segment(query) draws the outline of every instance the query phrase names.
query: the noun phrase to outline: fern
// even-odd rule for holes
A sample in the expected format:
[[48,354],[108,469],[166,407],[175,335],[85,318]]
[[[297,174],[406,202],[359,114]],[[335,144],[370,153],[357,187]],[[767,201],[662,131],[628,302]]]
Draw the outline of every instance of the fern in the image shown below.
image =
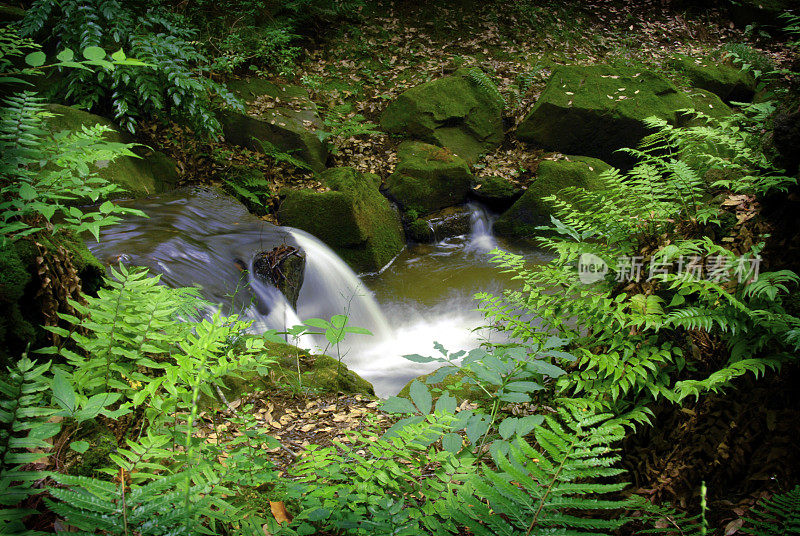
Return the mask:
[[[719,209],[707,203],[702,169],[723,164],[750,177],[739,185],[745,191],[758,194],[783,189],[793,181],[777,173],[751,145],[749,134],[732,123],[675,128],[656,118],[647,123],[658,131],[646,138],[639,149],[627,151],[640,160],[626,175],[612,169],[599,176],[602,186],[591,191],[571,187],[550,198],[557,216],[538,241],[557,256],[554,262],[531,271],[519,256],[495,250],[493,261],[524,283],[524,291],[507,291],[502,298],[479,293],[485,316],[524,344],[550,331],[573,341],[577,365],[557,381],[563,391],[598,399],[618,412],[638,411],[651,401],[663,397],[675,401],[728,387],[733,379],[749,372],[758,376],[790,359],[797,345],[800,320],[786,311],[783,303],[799,282],[796,275],[787,271],[758,275],[749,264],[759,260],[760,245],[754,246],[748,257],[740,258],[708,238],[687,238],[684,234],[697,232],[700,225],[719,221]],[[685,341],[697,331],[725,342],[730,352],[728,360],[713,368],[694,361]],[[584,284],[575,267],[586,253],[604,261],[617,280],[608,277],[591,285]],[[735,156],[725,158],[707,154],[709,143],[734,151]],[[695,275],[685,266],[694,260],[705,265],[706,277]],[[638,258],[638,272],[629,260]],[[675,266],[684,266],[684,272],[676,274]],[[540,320],[531,324],[530,315]]]
[[74,205],[80,203],[93,203],[122,189],[97,175],[95,164],[122,156],[135,156],[130,150],[133,145],[105,141],[102,136],[110,129],[99,125],[76,132],[61,132],[51,136],[42,127],[43,116],[47,115],[42,99],[30,92],[22,92],[6,99],[0,113],[0,210],[0,242],[17,239],[44,230],[54,233],[63,228],[78,233],[89,231],[97,237],[101,227],[118,222],[120,214],[143,214],[139,211],[122,208],[111,202],[104,203],[97,209],[81,209]]
[[42,471],[29,470],[28,465],[42,459],[52,446],[46,440],[58,433],[60,425],[46,420],[54,412],[44,404],[44,394],[49,388],[49,383],[44,375],[50,367],[49,363],[37,365],[25,356],[9,369],[7,377],[0,380],[0,463],[0,504],[4,509],[0,518],[0,534],[35,534],[24,529],[23,518],[38,512],[20,506],[28,497],[38,492],[34,487],[35,482],[46,479],[47,474]]
[[[465,524],[475,535],[522,535],[560,533],[577,535],[607,533],[621,527],[627,521],[621,514],[629,505],[628,501],[603,497],[626,488],[624,483],[601,483],[624,472],[612,466],[620,459],[608,445],[623,438],[622,427],[609,421],[610,414],[593,415],[580,411],[573,413],[563,409],[559,413],[560,419],[546,417],[546,424],[533,429],[538,449],[519,436],[506,454],[493,448],[492,457],[496,470],[485,466],[482,472],[470,478],[457,497],[461,506],[457,511],[456,519]],[[614,510],[618,514],[611,518],[596,513]]]
[[502,108],[506,108],[507,104],[506,100],[492,80],[479,68],[470,68],[467,72],[468,79],[483,91],[495,102]]
[[796,486],[793,490],[783,494],[775,495],[769,500],[753,508],[749,513],[750,517],[745,518],[746,522],[742,529],[744,533],[756,536],[773,536],[796,535],[800,534],[800,486]]

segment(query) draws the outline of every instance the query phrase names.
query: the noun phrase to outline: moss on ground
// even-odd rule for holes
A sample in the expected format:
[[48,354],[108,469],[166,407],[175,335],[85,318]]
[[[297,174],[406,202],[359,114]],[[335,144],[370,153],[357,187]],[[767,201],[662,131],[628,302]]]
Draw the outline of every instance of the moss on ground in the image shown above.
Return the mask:
[[734,101],[743,102],[751,100],[755,94],[756,82],[752,75],[712,57],[696,58],[678,53],[670,60],[669,65],[676,70],[685,74],[692,86],[696,88],[708,90],[728,102]]
[[[264,375],[253,373],[239,377],[227,377],[222,380],[228,388],[223,393],[229,402],[257,391],[277,389],[297,393],[333,394],[340,393],[374,395],[374,390],[371,384],[349,369],[335,358],[324,354],[312,354],[305,350],[289,344],[267,342],[264,355],[275,359],[275,363],[268,366],[268,373]],[[219,407],[221,401],[201,395],[201,404],[205,407]]]
[[[161,153],[151,151],[141,150],[143,158],[124,156],[107,163],[98,163],[95,170],[103,178],[122,187],[130,194],[135,196],[150,195],[162,192],[174,187],[177,181],[177,174],[174,161]],[[132,143],[132,138],[119,130],[115,124],[106,118],[75,108],[54,104],[50,104],[47,110],[54,115],[46,120],[46,126],[52,132],[58,132],[63,130],[78,131],[84,126],[92,126],[100,124],[114,130],[105,134],[105,140],[115,143]]]

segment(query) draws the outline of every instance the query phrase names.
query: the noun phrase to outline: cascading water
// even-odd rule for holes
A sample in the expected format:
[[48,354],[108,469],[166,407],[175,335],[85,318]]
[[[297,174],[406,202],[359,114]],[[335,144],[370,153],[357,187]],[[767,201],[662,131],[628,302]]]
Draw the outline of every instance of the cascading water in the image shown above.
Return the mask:
[[[336,314],[347,314],[351,325],[368,328],[375,336],[350,335],[338,349],[326,348],[329,354],[340,354],[347,365],[373,384],[378,395],[385,396],[396,393],[409,379],[432,370],[435,366],[412,363],[401,356],[411,354],[435,355],[434,342],[439,342],[450,351],[475,348],[480,342],[480,335],[472,330],[484,324],[482,315],[475,311],[474,292],[485,291],[497,293],[512,283],[509,278],[498,273],[482,255],[498,245],[491,233],[491,217],[478,205],[471,206],[471,233],[404,251],[381,273],[364,275],[362,281],[330,248],[304,231],[272,225],[254,216],[235,200],[212,189],[184,189],[169,194],[125,203],[146,213],[150,218],[130,217],[118,225],[105,228],[98,243],[87,244],[97,258],[109,266],[121,262],[149,267],[169,286],[198,286],[206,299],[218,304],[224,310],[242,313],[254,320],[253,332],[272,328],[281,331],[311,317],[327,319]],[[307,254],[304,281],[294,310],[284,296],[275,288],[252,276],[252,260],[257,253],[284,244],[296,246]],[[295,342],[308,349],[326,349],[324,337],[308,335]],[[546,260],[533,254],[532,261]]]
[[498,247],[497,241],[492,232],[494,218],[487,212],[485,208],[474,203],[469,204],[471,226],[467,250],[472,252],[481,253],[486,253]]

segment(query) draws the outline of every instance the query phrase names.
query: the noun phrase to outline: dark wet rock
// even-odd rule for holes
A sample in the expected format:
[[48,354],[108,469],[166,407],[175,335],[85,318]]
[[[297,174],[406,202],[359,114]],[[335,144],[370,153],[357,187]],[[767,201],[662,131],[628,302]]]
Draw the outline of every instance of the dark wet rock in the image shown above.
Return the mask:
[[274,286],[283,294],[294,310],[297,306],[297,301],[304,278],[304,274],[306,259],[305,254],[297,248],[287,245],[280,245],[269,251],[263,251],[256,254],[253,263],[253,269],[254,275],[266,283]]

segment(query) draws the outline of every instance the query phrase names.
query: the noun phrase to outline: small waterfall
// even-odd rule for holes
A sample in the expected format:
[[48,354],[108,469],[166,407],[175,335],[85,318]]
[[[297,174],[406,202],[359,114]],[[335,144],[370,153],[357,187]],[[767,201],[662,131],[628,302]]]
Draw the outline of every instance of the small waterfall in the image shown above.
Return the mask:
[[489,214],[481,205],[470,203],[468,207],[470,211],[470,230],[469,241],[466,248],[467,251],[484,254],[498,247],[497,241],[492,233],[493,218]]
[[[348,316],[351,325],[369,329],[376,338],[382,339],[390,336],[392,331],[372,292],[361,282],[351,268],[332,250],[318,239],[304,231],[287,227],[286,229],[300,248],[306,253],[306,264],[304,282],[298,299],[297,316],[304,319],[313,318],[329,319],[332,315],[341,314]],[[355,340],[358,335],[350,338]]]

